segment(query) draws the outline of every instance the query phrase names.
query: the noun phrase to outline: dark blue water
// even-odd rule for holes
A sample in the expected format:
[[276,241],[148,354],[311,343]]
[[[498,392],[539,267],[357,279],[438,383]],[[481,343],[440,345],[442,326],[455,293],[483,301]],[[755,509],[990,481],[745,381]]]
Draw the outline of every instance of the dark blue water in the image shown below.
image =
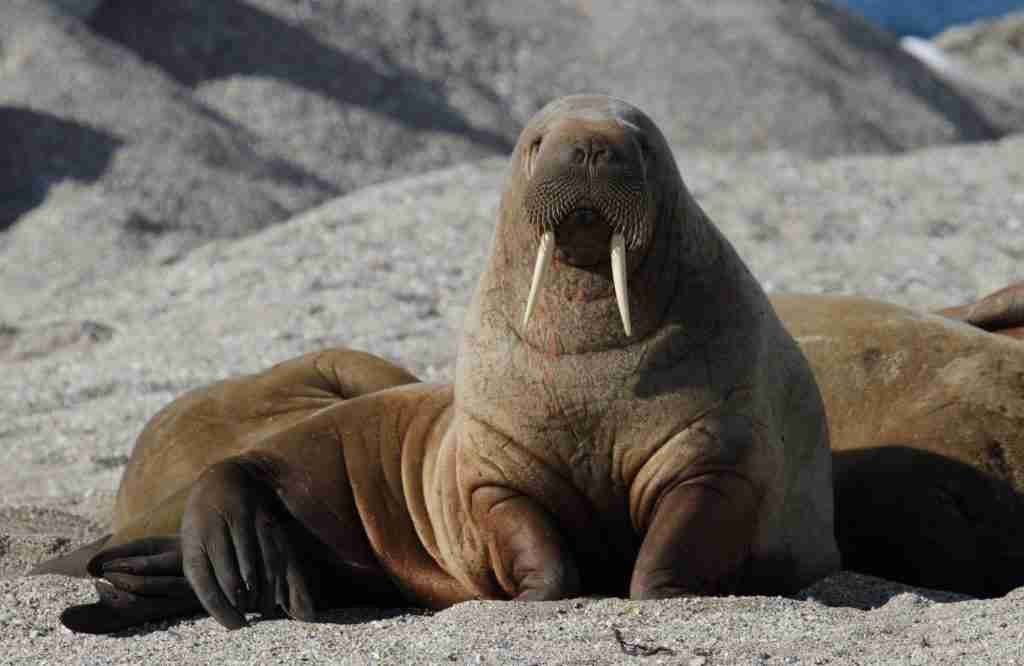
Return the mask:
[[952,25],[1005,14],[1017,10],[1024,10],[1024,0],[833,0],[836,4],[844,6],[901,36],[908,35],[930,37]]

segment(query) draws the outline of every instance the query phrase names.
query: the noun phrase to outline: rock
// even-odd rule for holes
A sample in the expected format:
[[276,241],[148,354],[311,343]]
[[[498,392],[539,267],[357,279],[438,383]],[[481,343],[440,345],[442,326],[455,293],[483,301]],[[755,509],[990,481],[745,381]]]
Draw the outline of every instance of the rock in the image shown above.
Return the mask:
[[376,0],[325,0],[321,2],[168,0],[157,3],[105,0],[83,22],[36,0],[6,0],[0,4],[0,180],[7,185],[0,199],[0,283],[9,295],[0,306],[0,320],[17,322],[25,309],[85,282],[115,278],[137,263],[172,265],[203,242],[245,236],[360,186],[508,151],[525,119],[552,97],[582,90],[613,92],[647,109],[681,148],[741,152],[783,150],[818,157],[855,152],[895,152],[937,143],[995,138],[1003,132],[972,100],[950,88],[900,49],[893,37],[820,0],[769,0],[619,2],[428,0],[381,3]]
[[1018,11],[997,19],[985,20],[951,28],[933,38],[932,42],[955,60],[963,64],[981,85],[1024,107],[1024,11]]
[[22,328],[0,322],[0,362],[9,361],[19,361],[47,355],[66,348],[84,349],[108,341],[114,334],[114,329],[102,323],[85,320],[83,321],[59,321]]
[[949,29],[931,40],[910,36],[902,38],[901,43],[904,49],[926,64],[939,76],[974,101],[978,109],[1000,127],[1019,129],[1024,121],[1024,24],[1024,11],[998,19],[974,23]]

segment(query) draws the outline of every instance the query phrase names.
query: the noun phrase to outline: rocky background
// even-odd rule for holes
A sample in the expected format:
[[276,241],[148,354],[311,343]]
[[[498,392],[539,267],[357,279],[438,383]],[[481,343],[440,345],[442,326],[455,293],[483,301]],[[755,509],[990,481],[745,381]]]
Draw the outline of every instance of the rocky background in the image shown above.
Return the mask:
[[132,442],[147,417],[183,390],[324,346],[346,344],[390,357],[430,379],[449,379],[462,312],[485,255],[506,156],[526,118],[553,96],[580,91],[609,92],[647,109],[669,137],[690,188],[770,290],[860,293],[923,308],[954,304],[1024,277],[1024,134],[1024,100],[1013,68],[991,64],[993,48],[1014,63],[1024,49],[1017,32],[982,24],[932,41],[971,80],[937,73],[904,50],[896,38],[824,2],[806,0],[652,1],[630,5],[608,1],[164,0],[160,2],[4,0],[0,5],[0,464],[0,662],[258,662],[615,663],[642,657],[651,663],[1005,662],[1024,659],[1024,588],[998,600],[968,600],[843,572],[798,597],[677,600],[645,603],[589,599],[546,604],[469,603],[432,616],[404,610],[337,612],[316,626],[274,621],[229,635],[207,618],[151,626],[119,637],[75,636],[56,623],[61,607],[92,595],[88,582],[21,576],[33,562],[102,532]]

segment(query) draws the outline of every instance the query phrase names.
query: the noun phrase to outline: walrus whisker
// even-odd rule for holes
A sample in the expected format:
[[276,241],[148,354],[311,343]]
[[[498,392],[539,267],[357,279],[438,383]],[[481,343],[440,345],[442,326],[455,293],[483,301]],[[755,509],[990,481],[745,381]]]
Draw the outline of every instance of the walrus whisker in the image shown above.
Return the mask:
[[632,331],[628,295],[628,280],[626,270],[626,256],[624,235],[620,233],[614,233],[611,238],[610,247],[610,254],[614,288],[619,311],[626,335],[632,335]]
[[552,259],[554,250],[554,235],[553,231],[545,231],[541,237],[530,290],[528,297],[523,319],[523,328],[527,326],[543,279]]

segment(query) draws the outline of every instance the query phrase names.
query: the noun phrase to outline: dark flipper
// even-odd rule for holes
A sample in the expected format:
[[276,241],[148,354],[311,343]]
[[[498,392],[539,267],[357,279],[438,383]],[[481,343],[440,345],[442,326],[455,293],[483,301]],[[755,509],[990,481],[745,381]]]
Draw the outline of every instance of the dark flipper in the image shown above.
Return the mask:
[[102,551],[88,562],[86,568],[89,574],[101,578],[95,582],[98,602],[70,607],[61,614],[61,622],[73,631],[96,634],[112,633],[151,621],[192,614],[202,610],[202,606],[186,580],[182,570],[181,543],[178,537],[153,537],[117,545]]
[[[97,634],[120,631],[144,623],[205,611],[229,630],[247,626],[246,613],[259,613],[264,617],[279,617],[282,611],[291,618],[312,622],[317,616],[317,609],[331,607],[339,603],[394,603],[400,599],[394,589],[380,585],[381,571],[354,571],[289,512],[272,485],[260,479],[268,456],[239,456],[210,467],[189,491],[179,536],[143,537],[103,548],[83,566],[79,558],[78,567],[96,578],[97,602],[68,608],[60,617],[63,624],[74,631]],[[352,530],[335,529],[343,543],[346,535],[362,535],[361,525],[352,520]]]
[[283,506],[273,488],[255,478],[245,458],[234,458],[217,464],[206,471],[195,486],[190,496],[182,523],[182,544],[181,553],[184,573],[208,613],[228,629],[247,626],[245,612],[252,611],[274,612],[280,608],[293,618],[312,622],[316,617],[316,604],[311,584],[311,560],[298,546],[308,532]]
[[38,575],[53,574],[84,578],[90,575],[87,570],[87,565],[94,556],[101,551],[112,535],[108,534],[94,541],[80,547],[71,552],[39,563],[29,571],[28,575]]
[[991,332],[1024,339],[1024,282],[1016,282],[977,301],[956,307],[948,308],[937,311],[938,314],[965,322]]
[[717,595],[734,593],[744,574],[756,525],[758,498],[750,481],[739,475],[727,471],[702,474],[677,485],[662,496],[658,502],[635,563],[630,588],[630,598],[647,599],[694,595]]
[[[307,548],[305,531],[284,509],[273,490],[252,479],[238,463],[223,461],[206,472],[190,493],[181,536],[146,537],[102,548],[103,543],[92,544],[91,552],[100,551],[85,563],[85,549],[73,553],[76,572],[96,577],[97,602],[70,607],[61,614],[61,623],[76,632],[99,634],[120,631],[143,623],[206,611],[230,630],[248,625],[246,612],[260,612],[265,616],[277,616],[279,607],[291,617],[309,621],[316,618],[315,597],[309,583],[320,584],[315,569],[320,562],[307,551],[323,550],[321,543]],[[314,567],[313,576],[305,568]]]

